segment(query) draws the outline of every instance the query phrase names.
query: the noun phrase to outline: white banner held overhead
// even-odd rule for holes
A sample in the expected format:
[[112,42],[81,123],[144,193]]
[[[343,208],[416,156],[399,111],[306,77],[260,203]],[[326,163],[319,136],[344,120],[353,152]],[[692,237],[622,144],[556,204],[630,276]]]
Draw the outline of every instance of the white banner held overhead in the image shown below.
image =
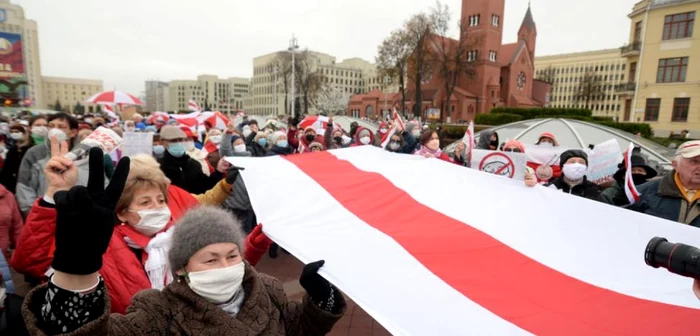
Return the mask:
[[153,133],[147,132],[123,132],[122,152],[122,156],[133,156],[139,154],[145,154],[152,155],[153,145]]

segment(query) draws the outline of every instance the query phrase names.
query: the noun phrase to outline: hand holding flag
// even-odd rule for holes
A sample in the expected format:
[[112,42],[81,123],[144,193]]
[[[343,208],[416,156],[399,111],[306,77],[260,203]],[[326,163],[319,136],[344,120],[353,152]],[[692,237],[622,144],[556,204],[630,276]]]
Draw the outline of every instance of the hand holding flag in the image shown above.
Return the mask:
[[632,164],[631,160],[634,147],[634,143],[630,142],[629,148],[624,155],[624,163],[626,171],[625,174],[624,186],[624,190],[630,205],[635,203],[639,201],[641,195],[637,190],[632,177]]

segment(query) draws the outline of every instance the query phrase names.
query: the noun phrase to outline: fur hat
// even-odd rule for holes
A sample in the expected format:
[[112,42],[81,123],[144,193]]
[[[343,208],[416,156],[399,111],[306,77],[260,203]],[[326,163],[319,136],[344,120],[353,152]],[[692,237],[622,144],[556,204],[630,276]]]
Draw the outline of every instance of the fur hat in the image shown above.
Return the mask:
[[171,248],[168,254],[168,260],[173,274],[185,266],[193,255],[203,248],[209,245],[219,243],[232,243],[237,245],[242,256],[244,250],[244,234],[241,228],[242,224],[236,219],[234,215],[220,208],[212,206],[201,206],[186,213],[174,226],[171,241]]
[[270,137],[270,141],[272,144],[276,144],[280,137],[285,136],[286,138],[286,134],[280,131],[276,131],[275,133],[274,131]]
[[160,138],[163,140],[183,139],[187,138],[187,136],[178,126],[172,125],[166,125],[161,128],[160,133]]
[[566,162],[571,158],[577,157],[578,158],[582,158],[585,160],[587,167],[588,165],[588,157],[586,153],[582,150],[578,149],[569,149],[571,150],[564,151],[560,156],[560,166],[562,166],[563,167]]
[[309,148],[310,150],[316,148],[321,149],[319,150],[324,150],[324,147],[320,142],[314,141],[310,143]]

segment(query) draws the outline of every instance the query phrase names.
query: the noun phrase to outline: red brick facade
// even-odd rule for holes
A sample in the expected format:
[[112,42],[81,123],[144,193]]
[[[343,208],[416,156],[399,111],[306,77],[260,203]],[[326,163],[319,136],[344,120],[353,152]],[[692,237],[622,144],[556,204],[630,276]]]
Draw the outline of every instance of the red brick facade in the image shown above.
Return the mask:
[[[534,60],[537,32],[530,8],[528,8],[518,33],[518,42],[510,44],[502,45],[502,35],[505,0],[462,0],[462,22],[468,25],[467,32],[468,36],[481,36],[477,48],[476,73],[473,78],[461,77],[449,103],[445,104],[446,110],[441,113],[443,122],[455,122],[472,120],[475,113],[485,113],[496,107],[506,106],[517,107],[535,107],[548,105],[551,88],[550,84],[534,79]],[[377,117],[384,106],[384,93],[377,91],[352,97],[348,109],[349,114],[359,117]],[[423,118],[428,109],[433,108],[440,109],[446,98],[443,82],[436,75],[421,84]],[[409,81],[406,94],[407,102],[407,112],[413,111],[415,85]],[[400,104],[400,94],[389,94],[387,96],[387,106],[399,108]]]

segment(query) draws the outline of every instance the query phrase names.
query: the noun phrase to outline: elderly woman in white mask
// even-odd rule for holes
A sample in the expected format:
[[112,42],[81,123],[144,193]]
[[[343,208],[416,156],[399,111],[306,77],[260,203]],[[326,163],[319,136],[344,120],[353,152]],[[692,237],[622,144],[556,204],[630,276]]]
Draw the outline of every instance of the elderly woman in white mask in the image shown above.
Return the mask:
[[[154,290],[143,291],[135,296],[125,315],[109,314],[109,291],[99,274],[101,255],[108,248],[110,232],[114,227],[114,199],[118,198],[119,186],[110,186],[104,193],[106,197],[93,201],[87,188],[77,187],[57,195],[58,211],[56,254],[65,260],[54,260],[56,271],[49,283],[30,292],[23,308],[28,329],[31,334],[109,335],[197,335],[205,333],[211,335],[326,335],[347,309],[342,293],[316,272],[324,263],[320,261],[305,266],[299,282],[309,295],[301,302],[288,301],[281,282],[275,278],[259,273],[243,259],[243,235],[237,222],[223,210],[211,207],[204,207],[190,211],[177,224],[172,235],[173,248],[168,253],[169,263],[177,280],[160,291]],[[75,246],[86,236],[93,237],[87,248],[80,249]]]

